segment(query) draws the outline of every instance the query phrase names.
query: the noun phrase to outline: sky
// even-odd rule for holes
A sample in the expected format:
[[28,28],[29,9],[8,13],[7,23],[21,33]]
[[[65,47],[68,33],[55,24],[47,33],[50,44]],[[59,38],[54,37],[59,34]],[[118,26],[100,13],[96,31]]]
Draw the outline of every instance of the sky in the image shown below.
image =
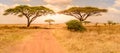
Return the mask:
[[[22,17],[23,18],[20,18],[14,15],[3,16],[4,10],[8,9],[9,8],[14,8],[15,6],[22,5],[37,6],[38,6],[42,5],[55,11],[56,12],[67,9],[71,7],[78,6],[80,7],[89,6],[95,7],[108,9],[108,12],[103,14],[101,15],[103,16],[92,16],[87,19],[87,20],[92,22],[94,23],[99,22],[104,23],[108,21],[108,20],[116,22],[119,22],[120,24],[120,0],[0,0],[0,24],[25,24],[26,22],[26,18]],[[33,23],[37,24],[41,23],[45,23],[44,20],[49,19],[54,19],[55,21],[55,23],[63,23],[69,21],[67,20],[75,19],[74,17],[60,14],[55,14],[57,15],[51,15],[53,16],[50,15],[38,17]]]

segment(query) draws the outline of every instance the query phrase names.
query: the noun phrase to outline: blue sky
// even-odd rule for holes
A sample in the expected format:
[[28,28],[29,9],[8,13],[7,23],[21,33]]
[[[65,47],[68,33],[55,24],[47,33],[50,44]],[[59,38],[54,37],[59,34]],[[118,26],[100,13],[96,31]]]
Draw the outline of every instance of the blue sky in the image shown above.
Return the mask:
[[[72,2],[70,2],[74,5],[77,5],[82,6],[80,5],[85,6],[103,6],[103,5],[108,7],[109,6],[113,5],[115,1],[116,0],[90,0],[92,1],[88,0],[72,0]],[[38,5],[46,4],[47,3],[43,1],[45,0],[33,0],[26,2],[25,2],[21,0],[0,0],[0,3],[8,5],[13,5],[17,3],[18,4],[25,4]]]
[[[26,23],[25,21],[26,21],[25,18],[19,18],[17,16],[9,15],[9,16],[3,16],[2,14],[5,9],[10,8],[16,6],[16,5],[24,5],[24,4],[31,5],[31,6],[42,5],[47,7],[56,11],[60,11],[60,10],[63,10],[69,7],[72,7],[72,6],[94,6],[94,7],[98,7],[98,8],[105,8],[108,9],[109,11],[101,16],[98,16],[96,17],[96,16],[93,16],[87,19],[88,20],[92,21],[92,22],[107,22],[108,20],[115,21],[115,22],[120,22],[120,18],[119,18],[120,17],[120,0],[0,0],[0,23],[3,23],[4,24],[4,23],[13,23],[13,24],[21,23],[21,22]],[[52,18],[56,20],[56,22],[60,23],[64,18],[59,18],[62,17],[62,16],[65,17],[65,15],[58,15],[56,17],[54,16],[55,18]],[[44,20],[44,18],[42,19],[42,18],[38,19],[34,23],[39,23],[42,22],[43,23],[44,21],[43,20]],[[67,20],[72,19],[73,17],[71,18],[70,16],[66,16],[66,17],[70,17],[70,18],[65,18],[67,22]],[[9,18],[10,16],[11,18]],[[20,20],[18,21],[18,19]],[[65,6],[63,7],[63,6]],[[47,18],[46,19],[47,19]]]
[[[74,0],[71,2],[73,5],[77,5],[82,6],[80,5],[85,6],[106,6],[106,7],[110,6],[114,4],[115,0]],[[0,0],[0,3],[8,5],[13,5],[17,3],[18,4],[25,4],[38,5],[46,4],[47,3],[42,0],[33,0],[26,2],[25,2],[21,0]]]

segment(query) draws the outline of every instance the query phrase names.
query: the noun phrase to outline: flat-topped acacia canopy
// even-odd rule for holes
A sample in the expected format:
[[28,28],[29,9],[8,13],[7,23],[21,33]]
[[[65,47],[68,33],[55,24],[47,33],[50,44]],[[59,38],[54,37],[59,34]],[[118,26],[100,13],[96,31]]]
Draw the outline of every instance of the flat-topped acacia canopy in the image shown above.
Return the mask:
[[106,12],[107,12],[107,9],[100,9],[96,7],[73,7],[69,8],[69,9],[58,12],[58,13],[68,15],[73,16],[81,21],[82,21],[86,20],[89,16],[96,15],[102,15],[99,13]]

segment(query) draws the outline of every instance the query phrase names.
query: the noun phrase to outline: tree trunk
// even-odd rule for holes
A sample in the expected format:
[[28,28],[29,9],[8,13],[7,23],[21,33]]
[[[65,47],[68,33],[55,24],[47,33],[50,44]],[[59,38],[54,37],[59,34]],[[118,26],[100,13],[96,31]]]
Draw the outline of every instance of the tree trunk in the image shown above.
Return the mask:
[[31,19],[27,18],[27,27],[31,26],[30,25],[30,20]]
[[27,25],[28,28],[30,25],[30,21]]
[[27,25],[27,27],[30,27],[31,23],[33,22],[31,21],[29,21]]

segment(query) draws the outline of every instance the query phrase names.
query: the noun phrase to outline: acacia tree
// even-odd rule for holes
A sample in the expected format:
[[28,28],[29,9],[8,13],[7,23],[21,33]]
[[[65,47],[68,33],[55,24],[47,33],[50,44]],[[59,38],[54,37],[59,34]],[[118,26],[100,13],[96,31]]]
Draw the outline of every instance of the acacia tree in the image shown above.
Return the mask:
[[56,21],[52,19],[48,19],[44,21],[49,23],[49,27],[50,29],[50,25],[53,24],[51,23]]
[[49,23],[50,26],[52,23],[52,22],[56,22],[52,19],[48,19],[44,21]]
[[17,16],[21,17],[25,16],[27,19],[27,27],[29,27],[32,22],[38,17],[44,15],[50,14],[54,13],[53,10],[51,10],[43,6],[36,6],[32,7],[25,5],[19,5],[21,6],[17,6],[14,8],[10,8],[4,11],[6,12],[2,15],[10,15],[8,14],[19,15]]
[[73,7],[66,10],[64,10],[62,11],[57,13],[68,15],[73,16],[78,19],[80,20],[78,21],[83,21],[87,19],[87,18],[91,16],[96,15],[96,16],[101,15],[101,12],[107,12],[107,10],[105,9],[101,9],[94,7]]

